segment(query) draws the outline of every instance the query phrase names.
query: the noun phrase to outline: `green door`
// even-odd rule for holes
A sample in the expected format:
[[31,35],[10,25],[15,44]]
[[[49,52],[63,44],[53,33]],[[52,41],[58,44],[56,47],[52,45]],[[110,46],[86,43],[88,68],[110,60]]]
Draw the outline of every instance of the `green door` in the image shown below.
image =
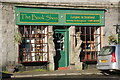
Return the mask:
[[61,29],[58,29],[54,30],[54,39],[56,51],[55,62],[55,63],[57,67],[58,68],[63,67],[67,67],[69,64],[69,47],[68,49],[69,44],[68,46],[69,41],[68,30],[64,29],[65,30]]

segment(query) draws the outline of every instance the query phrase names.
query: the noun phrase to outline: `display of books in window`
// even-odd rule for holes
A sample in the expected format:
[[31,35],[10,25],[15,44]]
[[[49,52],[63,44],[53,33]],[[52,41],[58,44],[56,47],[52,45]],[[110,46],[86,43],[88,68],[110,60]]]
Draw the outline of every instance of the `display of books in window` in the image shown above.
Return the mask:
[[43,61],[47,61],[47,53],[43,53]]
[[19,56],[19,61],[22,62],[43,62],[49,60],[47,59],[48,57],[48,46],[47,44],[48,40],[47,33],[48,27],[42,26],[36,26],[22,25],[24,26],[20,26],[19,28],[21,32],[23,40],[21,45],[20,43],[19,50],[21,50],[23,51],[20,51]]
[[35,58],[36,61],[42,61],[42,54],[40,53],[36,53]]

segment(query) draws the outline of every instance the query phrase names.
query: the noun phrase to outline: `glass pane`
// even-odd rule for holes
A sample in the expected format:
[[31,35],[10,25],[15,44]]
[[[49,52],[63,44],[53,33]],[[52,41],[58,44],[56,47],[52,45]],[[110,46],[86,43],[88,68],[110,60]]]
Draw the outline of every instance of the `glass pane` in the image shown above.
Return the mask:
[[102,55],[100,56],[105,55],[109,55],[113,53],[114,51],[115,53],[115,46],[105,46],[107,47],[103,47],[100,52],[99,55]]
[[[100,51],[101,45],[101,40],[100,27],[96,27],[90,26],[92,27],[80,27],[79,30],[80,32],[81,30],[81,40],[83,41],[81,45],[82,51],[81,50],[81,55],[84,55],[80,57],[82,58],[81,59],[85,61],[90,60],[90,61],[94,60],[98,59],[97,58],[96,54]],[[78,30],[76,27],[77,31],[76,29],[77,32]]]
[[41,61],[47,61],[48,53],[48,45],[47,34],[48,30],[47,32],[48,28],[47,30],[48,27],[44,26],[19,26],[19,29],[21,33],[23,36],[22,42],[19,46],[20,53],[19,58],[20,62],[26,62]]

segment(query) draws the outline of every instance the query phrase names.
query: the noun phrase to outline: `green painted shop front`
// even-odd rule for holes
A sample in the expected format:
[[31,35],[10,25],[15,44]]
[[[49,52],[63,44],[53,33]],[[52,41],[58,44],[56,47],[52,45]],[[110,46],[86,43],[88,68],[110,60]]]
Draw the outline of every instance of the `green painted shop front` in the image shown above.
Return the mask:
[[54,32],[55,33],[54,36],[55,39],[54,40],[55,45],[56,45],[55,49],[56,49],[55,64],[55,67],[56,69],[62,67],[68,67],[69,63],[69,33],[67,29],[62,30],[64,29],[55,29]]
[[[39,40],[43,39],[43,42],[39,43],[39,44],[47,45],[47,46],[47,47],[42,50],[44,51],[42,51],[35,52],[38,50],[34,49],[30,51],[31,57],[31,58],[33,57],[34,58],[35,54],[34,56],[33,53],[38,54],[36,53],[40,52],[41,55],[45,54],[47,55],[46,57],[48,58],[44,59],[42,58],[42,60],[37,59],[36,61],[35,59],[26,60],[25,62],[49,62],[48,56],[48,48],[49,46],[46,44],[48,44],[48,40],[44,40],[48,38],[46,37],[49,32],[49,30],[45,28],[49,28],[50,25],[51,26],[58,27],[59,25],[59,28],[54,29],[54,39],[53,41],[55,44],[56,55],[54,59],[54,62],[57,67],[57,68],[64,67],[68,67],[70,64],[70,56],[71,58],[69,51],[70,53],[69,44],[69,33],[70,33],[69,29],[64,28],[66,25],[67,27],[74,26],[83,26],[81,27],[87,26],[85,27],[94,26],[104,26],[104,10],[100,9],[73,9],[55,8],[51,8],[33,7],[26,7],[16,6],[16,10],[15,8],[16,14],[16,25],[21,26],[27,29],[24,29],[24,31],[27,31],[29,26],[30,27],[31,27],[29,32],[29,35],[33,36],[32,35],[34,34],[35,36],[37,35],[36,30],[40,36],[40,29],[42,33],[44,31],[44,37],[41,38],[41,37],[30,37],[30,40],[28,42],[34,42],[34,44],[36,39],[37,40],[39,38]],[[37,27],[35,28],[34,28],[35,32],[31,30],[33,29],[32,27]],[[43,48],[44,46],[40,47],[38,48]],[[23,59],[22,61],[23,63],[25,61]],[[31,46],[34,47],[32,43]],[[42,28],[38,28],[41,27],[42,25]],[[26,32],[22,32],[25,33],[26,35]],[[41,34],[42,36],[43,34],[43,33]],[[46,27],[47,25],[48,27]],[[39,46],[41,45],[37,45]],[[35,38],[35,40],[34,39]]]

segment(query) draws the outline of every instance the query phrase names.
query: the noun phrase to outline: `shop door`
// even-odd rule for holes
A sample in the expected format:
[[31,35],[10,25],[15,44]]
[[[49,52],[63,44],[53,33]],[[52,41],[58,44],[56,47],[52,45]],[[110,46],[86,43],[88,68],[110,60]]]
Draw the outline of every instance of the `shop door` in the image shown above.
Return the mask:
[[68,36],[69,38],[68,33],[68,31],[66,30],[65,30],[58,29],[54,30],[54,39],[56,51],[55,62],[55,66],[56,64],[57,68],[63,67],[67,67],[69,63],[69,54],[68,49],[69,51],[68,46],[68,41],[69,43],[68,38],[69,40]]

